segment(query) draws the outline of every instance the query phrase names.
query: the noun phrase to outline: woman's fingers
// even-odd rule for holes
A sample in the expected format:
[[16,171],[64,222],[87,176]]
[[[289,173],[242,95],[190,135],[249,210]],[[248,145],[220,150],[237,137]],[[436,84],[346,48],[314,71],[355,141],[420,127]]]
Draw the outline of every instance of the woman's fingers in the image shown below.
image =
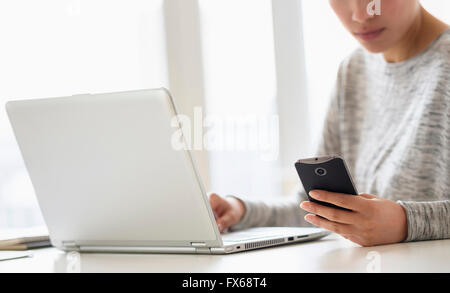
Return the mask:
[[359,194],[359,196],[367,199],[373,199],[378,198],[377,196],[369,194],[368,194],[363,193]]
[[341,207],[355,211],[360,210],[364,204],[364,199],[359,196],[352,195],[348,194],[337,193],[320,190],[313,190],[308,193],[311,197],[317,200],[330,203],[335,205]]
[[227,228],[231,226],[233,223],[233,219],[231,213],[223,213],[225,214],[216,220],[218,227],[219,231],[222,232]]
[[230,203],[225,199],[221,197],[215,193],[210,193],[209,196],[209,200],[219,231],[222,232],[226,229],[234,224],[235,218]]
[[216,219],[222,215],[225,209],[226,201],[217,194],[216,193],[212,193],[208,195],[209,199],[210,205]]
[[315,215],[309,214],[305,216],[305,220],[314,225],[342,235],[349,234],[354,234],[353,228],[352,225],[344,224],[331,221],[328,220]]
[[352,224],[358,221],[357,216],[359,215],[355,212],[351,211],[346,211],[331,207],[329,207],[319,204],[312,202],[306,201],[301,203],[300,207],[308,212],[319,215],[331,221],[341,223],[348,224]]

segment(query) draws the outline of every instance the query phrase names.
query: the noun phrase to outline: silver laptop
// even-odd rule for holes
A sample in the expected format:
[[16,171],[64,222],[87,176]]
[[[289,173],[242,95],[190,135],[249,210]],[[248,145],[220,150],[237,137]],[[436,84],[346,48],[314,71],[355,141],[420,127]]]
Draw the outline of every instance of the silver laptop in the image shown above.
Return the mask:
[[329,233],[317,228],[261,227],[224,234],[219,233],[209,202],[190,152],[173,148],[174,133],[181,130],[174,103],[169,91],[163,88],[156,89],[54,98],[16,101],[8,102],[6,108],[27,169],[34,187],[43,216],[48,228],[52,245],[66,251],[173,253],[191,253],[224,254],[290,243],[315,240]]

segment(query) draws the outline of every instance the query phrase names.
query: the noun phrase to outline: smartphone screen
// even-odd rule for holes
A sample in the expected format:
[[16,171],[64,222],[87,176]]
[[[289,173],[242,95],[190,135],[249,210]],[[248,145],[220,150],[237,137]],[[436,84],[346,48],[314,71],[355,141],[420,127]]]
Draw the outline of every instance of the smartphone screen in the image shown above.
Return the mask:
[[324,157],[318,157],[298,160],[295,165],[296,169],[306,193],[310,201],[340,209],[348,210],[349,209],[342,208],[329,203],[318,201],[309,196],[309,192],[315,189],[347,194],[356,195],[358,194],[344,160],[338,156],[326,156]]

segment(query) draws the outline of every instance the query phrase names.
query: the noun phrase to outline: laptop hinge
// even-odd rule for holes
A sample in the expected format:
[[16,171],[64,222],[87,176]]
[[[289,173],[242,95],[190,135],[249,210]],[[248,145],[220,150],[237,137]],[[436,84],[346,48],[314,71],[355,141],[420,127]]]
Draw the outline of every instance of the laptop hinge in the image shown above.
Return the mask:
[[207,246],[205,242],[191,242],[191,246],[196,247],[205,247]]
[[63,247],[69,250],[74,250],[79,251],[80,247],[76,245],[76,243],[72,241],[62,241],[62,243]]
[[211,251],[209,247],[208,248],[205,242],[191,242],[191,246],[195,247],[195,252],[201,254],[211,254]]
[[211,254],[211,251],[209,247],[201,247],[199,248],[195,248],[195,252],[199,254]]

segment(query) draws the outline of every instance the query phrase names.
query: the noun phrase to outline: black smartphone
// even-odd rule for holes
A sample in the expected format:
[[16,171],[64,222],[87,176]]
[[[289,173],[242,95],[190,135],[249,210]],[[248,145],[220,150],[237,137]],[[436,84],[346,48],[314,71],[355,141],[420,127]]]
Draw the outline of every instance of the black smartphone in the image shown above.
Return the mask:
[[345,210],[347,209],[328,203],[319,201],[314,199],[309,196],[309,191],[316,189],[345,194],[358,195],[358,193],[352,179],[345,162],[340,156],[324,156],[322,157],[317,157],[298,160],[295,164],[296,169],[301,181],[309,200],[320,204]]

